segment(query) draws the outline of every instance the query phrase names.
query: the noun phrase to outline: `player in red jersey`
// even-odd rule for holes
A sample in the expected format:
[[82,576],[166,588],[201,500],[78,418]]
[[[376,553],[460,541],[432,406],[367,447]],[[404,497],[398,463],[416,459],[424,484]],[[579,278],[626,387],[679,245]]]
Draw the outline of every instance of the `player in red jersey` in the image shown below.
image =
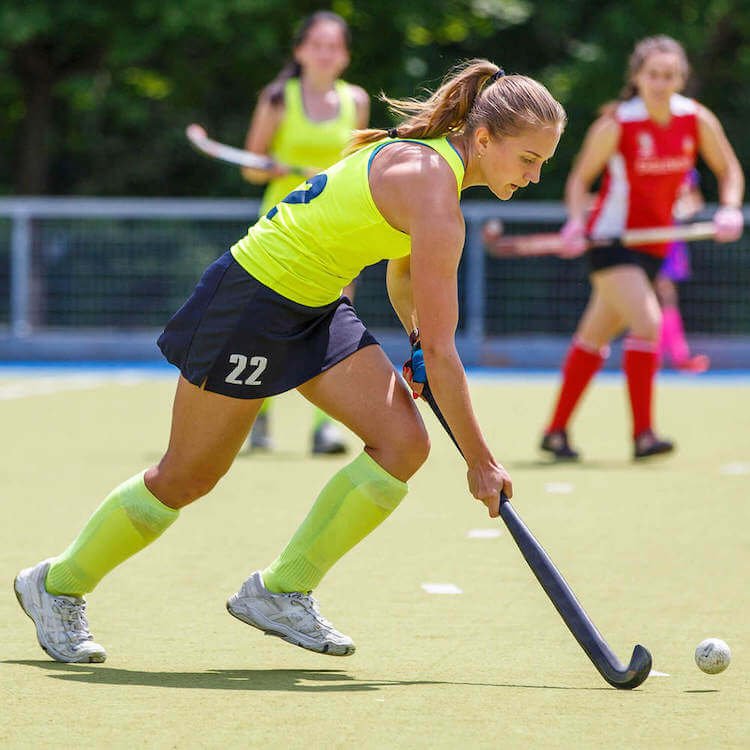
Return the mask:
[[[590,128],[566,184],[565,197],[569,218],[560,232],[567,256],[574,257],[586,251],[587,239],[616,238],[626,229],[671,226],[673,206],[680,186],[700,155],[717,178],[721,205],[714,217],[718,242],[736,241],[742,235],[743,219],[740,209],[744,190],[743,172],[717,118],[705,106],[680,94],[688,76],[688,64],[683,47],[671,37],[657,36],[640,40],[631,55],[620,102],[606,108]],[[661,312],[652,283],[661,266],[668,244],[656,244],[627,248],[617,243],[587,251],[592,292],[563,366],[563,380],[552,417],[545,430],[541,448],[559,459],[576,459],[578,455],[568,442],[567,423],[589,382],[607,358],[609,341],[625,331],[623,363],[632,411],[635,459],[672,451],[673,444],[656,436],[652,427],[652,385],[657,366]],[[586,222],[586,200],[591,184],[604,172],[596,201]]]

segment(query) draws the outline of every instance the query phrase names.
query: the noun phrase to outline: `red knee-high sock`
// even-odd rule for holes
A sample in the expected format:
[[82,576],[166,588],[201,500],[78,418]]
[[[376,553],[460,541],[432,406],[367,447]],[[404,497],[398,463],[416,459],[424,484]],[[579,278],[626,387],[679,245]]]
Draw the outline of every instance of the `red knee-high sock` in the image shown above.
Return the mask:
[[624,343],[623,369],[626,376],[633,420],[633,436],[635,437],[645,430],[651,429],[652,421],[652,403],[653,381],[658,366],[658,343],[632,336],[628,336]]
[[578,339],[574,339],[564,363],[562,372],[563,380],[552,419],[547,428],[546,433],[565,429],[568,421],[589,382],[600,368],[608,355],[609,351],[608,347],[598,350],[585,344]]

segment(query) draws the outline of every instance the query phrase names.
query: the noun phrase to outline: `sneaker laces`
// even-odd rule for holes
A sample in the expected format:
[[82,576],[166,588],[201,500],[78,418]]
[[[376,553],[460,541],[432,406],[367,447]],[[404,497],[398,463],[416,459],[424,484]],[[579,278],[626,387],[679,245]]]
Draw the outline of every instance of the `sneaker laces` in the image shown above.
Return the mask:
[[319,602],[309,594],[304,594],[300,592],[293,592],[289,594],[290,602],[300,605],[304,610],[314,621],[316,628],[336,632],[334,626],[319,612]]
[[80,599],[69,597],[55,597],[53,608],[60,616],[65,634],[73,641],[80,641],[93,640],[93,637],[89,631],[89,626],[85,612],[86,604],[84,599]]

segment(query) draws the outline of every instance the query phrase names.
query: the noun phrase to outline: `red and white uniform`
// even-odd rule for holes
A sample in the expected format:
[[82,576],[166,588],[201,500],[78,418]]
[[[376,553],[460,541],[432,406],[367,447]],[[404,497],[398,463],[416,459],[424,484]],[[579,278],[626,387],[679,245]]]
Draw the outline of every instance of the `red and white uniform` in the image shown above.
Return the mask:
[[[602,183],[587,225],[587,234],[595,239],[617,237],[629,228],[666,227],[673,225],[673,207],[680,187],[686,176],[695,166],[698,143],[698,106],[695,100],[675,94],[670,99],[671,121],[663,126],[651,120],[642,98],[638,97],[620,103],[613,114],[621,127],[620,139],[616,153],[610,158],[603,176]],[[668,248],[668,243],[635,247],[637,251],[664,258]]]

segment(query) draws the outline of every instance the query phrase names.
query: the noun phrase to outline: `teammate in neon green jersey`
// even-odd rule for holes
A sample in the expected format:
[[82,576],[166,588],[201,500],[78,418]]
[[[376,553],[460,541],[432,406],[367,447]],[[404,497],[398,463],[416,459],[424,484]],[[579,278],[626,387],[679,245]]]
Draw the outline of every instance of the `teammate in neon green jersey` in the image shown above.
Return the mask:
[[[303,19],[293,42],[293,59],[263,91],[246,136],[246,148],[252,152],[272,155],[279,164],[310,168],[310,176],[339,161],[354,129],[366,127],[369,119],[369,97],[365,90],[339,79],[350,60],[350,30],[342,17],[328,11],[319,11]],[[268,211],[299,185],[301,177],[281,165],[271,171],[263,172],[246,168],[241,171],[250,182],[269,183],[262,199],[261,216]],[[346,452],[346,444],[338,427],[322,410],[314,407],[312,454],[332,454]],[[246,448],[268,450],[272,448],[270,425],[271,399],[267,399],[253,427]],[[353,281],[343,292],[350,300],[354,299],[355,285]]]
[[266,397],[294,388],[356,433],[364,444],[363,452],[330,479],[284,549],[266,568],[252,573],[226,604],[232,615],[258,629],[313,651],[342,656],[354,653],[354,643],[323,617],[310,595],[336,561],[387,518],[407,494],[407,482],[428,457],[429,439],[411,392],[340,291],[366,265],[388,258],[388,295],[407,332],[419,325],[426,370],[433,394],[467,462],[468,491],[498,517],[501,490],[512,497],[512,480],[487,445],[472,407],[466,376],[454,340],[458,319],[457,271],[466,234],[459,202],[461,189],[484,184],[499,198],[507,201],[517,189],[539,180],[543,163],[554,154],[565,123],[565,112],[540,83],[521,75],[506,76],[489,60],[471,60],[453,72],[426,101],[387,101],[404,119],[396,129],[357,131],[350,155],[292,191],[204,273],[189,301],[171,318],[158,342],[166,358],[180,368],[168,448],[160,462],[113,489],[65,553],[19,572],[14,585],[20,604],[36,624],[38,641],[52,657],[61,661],[104,661],[106,654],[89,633],[84,598],[107,572],[158,537],[176,520],[180,509],[208,493],[228,471]]

